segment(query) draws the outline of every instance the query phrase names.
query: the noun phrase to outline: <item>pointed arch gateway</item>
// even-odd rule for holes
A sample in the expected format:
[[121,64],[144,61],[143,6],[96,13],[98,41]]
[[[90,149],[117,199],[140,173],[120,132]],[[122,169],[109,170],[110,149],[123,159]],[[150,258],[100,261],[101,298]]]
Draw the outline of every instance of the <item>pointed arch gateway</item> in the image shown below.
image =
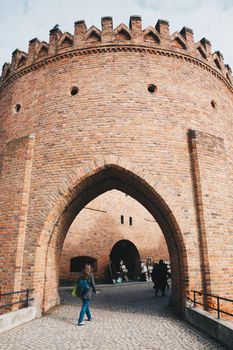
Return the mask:
[[[41,232],[37,244],[35,263],[34,285],[35,291],[35,300],[38,312],[38,316],[43,312],[59,303],[58,289],[59,277],[60,259],[63,243],[69,228],[75,218],[85,205],[98,196],[105,192],[115,189],[119,190],[131,196],[144,206],[154,217],[158,223],[164,235],[167,244],[172,266],[172,302],[178,309],[182,310],[185,304],[186,290],[188,290],[187,262],[186,251],[181,232],[174,214],[177,204],[168,189],[159,181],[155,179],[148,174],[140,167],[136,167],[132,165],[109,162],[104,161],[100,166],[97,161],[76,171],[61,181],[61,185],[53,195],[48,200],[48,206],[42,212],[38,222],[38,226],[42,223]],[[172,211],[168,204],[171,204],[174,210]]]

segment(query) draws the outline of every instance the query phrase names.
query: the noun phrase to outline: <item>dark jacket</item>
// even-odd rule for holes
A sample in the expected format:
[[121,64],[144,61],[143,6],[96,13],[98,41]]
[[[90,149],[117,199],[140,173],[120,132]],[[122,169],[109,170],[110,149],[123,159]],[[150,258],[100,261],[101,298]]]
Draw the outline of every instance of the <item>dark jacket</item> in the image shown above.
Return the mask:
[[[82,295],[82,299],[91,299],[92,294],[92,290],[96,295],[97,290],[96,289],[93,273],[92,275],[91,273],[87,279],[87,284],[88,288],[85,288],[87,289],[83,291]],[[83,277],[79,278],[82,279],[82,278]]]

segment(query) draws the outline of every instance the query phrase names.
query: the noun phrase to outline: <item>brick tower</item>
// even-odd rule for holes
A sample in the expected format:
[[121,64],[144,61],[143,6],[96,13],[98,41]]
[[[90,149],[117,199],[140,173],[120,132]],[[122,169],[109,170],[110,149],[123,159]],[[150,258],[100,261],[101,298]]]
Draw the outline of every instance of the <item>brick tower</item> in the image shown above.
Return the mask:
[[4,64],[0,84],[0,240],[1,246],[0,275],[2,292],[34,287],[34,298],[39,314],[59,302],[57,290],[61,251],[66,234],[71,224],[81,209],[100,194],[112,189],[117,189],[133,197],[145,207],[159,224],[167,243],[172,266],[173,303],[180,308],[184,307],[186,297],[193,288],[233,298],[232,272],[233,262],[232,216],[233,208],[232,181],[233,83],[230,66],[224,64],[223,57],[219,51],[212,53],[210,42],[204,38],[195,44],[192,30],[185,27],[171,36],[168,21],[159,20],[156,25],[143,29],[140,16],[131,16],[129,26],[122,24],[113,29],[112,17],[102,17],[101,30],[93,26],[88,30],[84,21],[75,21],[74,34],[64,33],[56,26],[50,31],[49,43],[33,38],[29,43],[28,54],[17,49],[13,52],[11,64]]

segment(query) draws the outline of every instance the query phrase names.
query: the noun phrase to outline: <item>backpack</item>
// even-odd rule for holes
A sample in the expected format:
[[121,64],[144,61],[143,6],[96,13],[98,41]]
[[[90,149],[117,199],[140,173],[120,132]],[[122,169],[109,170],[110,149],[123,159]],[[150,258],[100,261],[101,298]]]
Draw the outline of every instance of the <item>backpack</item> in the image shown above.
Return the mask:
[[89,279],[84,279],[80,278],[77,283],[77,285],[73,288],[72,292],[72,296],[77,297],[83,298],[84,294],[88,292],[90,288],[90,283]]

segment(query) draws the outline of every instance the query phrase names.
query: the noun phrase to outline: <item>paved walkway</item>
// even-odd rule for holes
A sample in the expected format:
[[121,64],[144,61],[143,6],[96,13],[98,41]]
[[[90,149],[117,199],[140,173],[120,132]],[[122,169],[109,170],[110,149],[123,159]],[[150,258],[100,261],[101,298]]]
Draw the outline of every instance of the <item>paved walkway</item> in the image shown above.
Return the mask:
[[226,349],[202,333],[189,326],[183,321],[176,318],[168,304],[168,297],[159,297],[155,298],[151,283],[130,283],[114,286],[107,286],[101,287],[101,292],[93,298],[92,309],[94,319],[81,327],[75,326],[73,322],[80,310],[80,300],[72,298],[69,291],[61,290],[61,299],[62,305],[57,307],[50,313],[41,318],[20,326],[0,336],[0,350],[77,350],[81,349],[90,350],[155,350],[206,349]]

